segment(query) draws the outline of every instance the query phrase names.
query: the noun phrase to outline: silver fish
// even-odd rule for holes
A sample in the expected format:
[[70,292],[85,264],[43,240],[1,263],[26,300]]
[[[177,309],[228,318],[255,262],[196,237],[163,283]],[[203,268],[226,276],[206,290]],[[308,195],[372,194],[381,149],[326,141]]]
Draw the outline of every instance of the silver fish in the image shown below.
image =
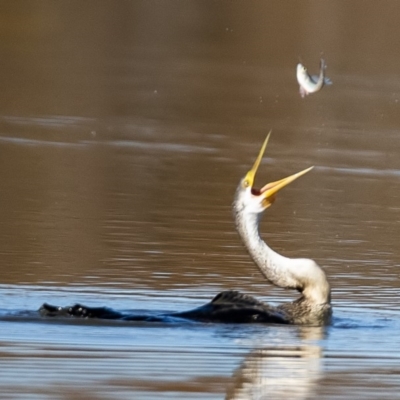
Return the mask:
[[301,97],[303,98],[308,94],[317,92],[322,89],[323,85],[331,85],[332,81],[329,78],[325,77],[325,72],[326,64],[322,58],[320,61],[320,71],[318,76],[312,76],[308,74],[307,70],[301,63],[297,64],[297,68],[296,72],[297,80],[299,84]]

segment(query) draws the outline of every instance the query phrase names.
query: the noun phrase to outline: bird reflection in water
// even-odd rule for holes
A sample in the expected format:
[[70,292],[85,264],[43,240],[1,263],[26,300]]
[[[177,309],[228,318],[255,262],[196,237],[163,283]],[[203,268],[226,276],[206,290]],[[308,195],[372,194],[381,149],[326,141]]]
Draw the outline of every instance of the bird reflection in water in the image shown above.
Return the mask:
[[318,383],[322,375],[321,367],[323,355],[321,347],[311,342],[322,338],[324,334],[323,327],[301,327],[303,339],[311,343],[294,346],[287,345],[274,347],[270,346],[257,348],[250,353],[236,370],[233,376],[233,384],[226,394],[225,400],[253,400],[284,399],[299,400],[316,398]]

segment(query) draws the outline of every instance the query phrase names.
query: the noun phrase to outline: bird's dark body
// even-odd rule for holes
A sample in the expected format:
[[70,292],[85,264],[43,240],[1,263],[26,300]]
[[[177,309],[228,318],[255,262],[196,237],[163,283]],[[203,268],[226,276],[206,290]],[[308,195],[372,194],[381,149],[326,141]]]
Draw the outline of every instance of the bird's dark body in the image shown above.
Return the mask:
[[183,319],[202,322],[229,323],[268,323],[287,324],[289,322],[281,312],[275,308],[259,301],[252,297],[236,291],[225,291],[220,293],[210,302],[200,307],[187,311],[175,313],[161,313],[158,315],[146,315],[132,312],[130,313],[119,312],[107,307],[89,307],[79,304],[69,307],[58,307],[44,303],[39,310],[42,316],[64,317],[93,318],[111,320],[137,321],[160,322],[168,322],[171,318],[178,319]]

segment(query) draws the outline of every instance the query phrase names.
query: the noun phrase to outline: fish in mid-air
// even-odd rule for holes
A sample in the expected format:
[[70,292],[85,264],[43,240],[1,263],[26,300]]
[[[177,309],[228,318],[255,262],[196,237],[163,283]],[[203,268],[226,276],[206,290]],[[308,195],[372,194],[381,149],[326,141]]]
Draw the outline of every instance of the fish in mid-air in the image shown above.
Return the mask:
[[326,65],[322,58],[320,61],[320,71],[318,76],[311,76],[307,71],[307,70],[301,63],[297,64],[297,70],[296,72],[297,80],[299,84],[300,94],[302,98],[311,93],[315,93],[322,89],[323,85],[331,85],[332,81],[329,78],[325,77],[325,73]]

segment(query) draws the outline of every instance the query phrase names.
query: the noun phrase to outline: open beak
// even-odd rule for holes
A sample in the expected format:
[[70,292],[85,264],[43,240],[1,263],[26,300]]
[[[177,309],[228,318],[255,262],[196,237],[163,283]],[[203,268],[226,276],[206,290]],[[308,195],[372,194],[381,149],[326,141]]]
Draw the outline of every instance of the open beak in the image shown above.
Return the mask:
[[259,190],[253,188],[256,173],[260,164],[268,142],[271,132],[270,130],[263,144],[256,160],[253,166],[247,174],[245,178],[249,184],[252,189],[252,193],[258,196],[262,196],[262,203],[265,208],[269,207],[273,202],[275,198],[276,193],[283,188],[298,178],[310,171],[313,167],[313,166],[275,182],[268,183]]

